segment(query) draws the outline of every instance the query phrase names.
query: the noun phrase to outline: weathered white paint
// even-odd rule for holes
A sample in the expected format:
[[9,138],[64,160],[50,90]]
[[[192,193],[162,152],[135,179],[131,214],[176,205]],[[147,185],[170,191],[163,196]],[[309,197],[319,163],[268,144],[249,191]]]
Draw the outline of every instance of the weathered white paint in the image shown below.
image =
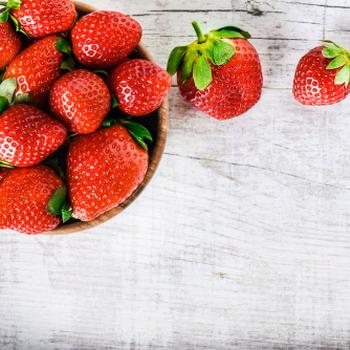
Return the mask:
[[165,156],[156,177],[140,199],[125,213],[96,229],[77,235],[28,237],[4,231],[0,235],[0,350],[6,350],[161,349],[191,350],[196,349],[348,349],[350,336],[350,175],[349,100],[336,106],[321,108],[306,108],[294,103],[290,90],[295,64],[303,52],[317,45],[318,40],[327,37],[350,47],[350,0],[219,0],[154,0],[144,1],[86,0],[97,7],[123,11],[134,15],[144,25],[144,41],[154,54],[160,64],[165,65],[168,53],[173,46],[188,42],[192,36],[190,22],[194,19],[202,20],[208,29],[232,23],[247,29],[253,34],[253,41],[261,53],[265,75],[264,93],[259,105],[243,117],[223,123],[219,123],[187,107],[179,96],[175,86],[171,93],[171,130]]

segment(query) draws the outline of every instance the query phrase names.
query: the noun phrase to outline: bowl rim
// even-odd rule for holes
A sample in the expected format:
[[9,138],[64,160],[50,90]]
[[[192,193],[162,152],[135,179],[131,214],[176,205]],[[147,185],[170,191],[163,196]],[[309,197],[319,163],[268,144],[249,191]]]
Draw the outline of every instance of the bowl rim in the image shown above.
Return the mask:
[[[168,134],[168,129],[169,107],[168,98],[167,96],[160,108],[157,111],[159,121],[157,129],[157,139],[154,145],[150,159],[148,170],[143,181],[131,196],[120,205],[90,222],[78,222],[70,224],[62,225],[57,228],[45,234],[50,235],[58,235],[76,233],[95,227],[103,223],[120,214],[136,200],[147,186],[156,172],[164,152]],[[98,10],[96,8],[81,1],[73,1],[78,10],[87,14]],[[137,48],[140,54],[140,56],[154,63],[156,63],[151,53],[141,42]]]

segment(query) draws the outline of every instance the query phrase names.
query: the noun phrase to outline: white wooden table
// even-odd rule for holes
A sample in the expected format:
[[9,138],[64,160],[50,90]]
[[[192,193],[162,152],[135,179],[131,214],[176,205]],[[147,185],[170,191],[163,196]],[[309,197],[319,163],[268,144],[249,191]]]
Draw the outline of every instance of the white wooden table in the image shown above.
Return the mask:
[[350,99],[334,107],[308,108],[295,104],[290,91],[296,61],[305,51],[317,45],[318,40],[328,37],[350,48],[350,0],[147,0],[85,0],[99,8],[120,10],[135,16],[144,26],[144,41],[163,67],[172,46],[189,42],[192,37],[191,20],[198,19],[209,29],[224,25],[233,24],[249,30],[261,55],[265,77],[264,92],[260,104],[243,117],[223,123],[217,122],[186,106],[181,99],[175,86],[171,92],[171,130],[166,152],[156,177],[140,199],[121,216],[89,232],[61,237],[47,236],[29,237],[5,231],[0,232],[0,349],[47,350],[119,349],[132,350],[174,349],[179,350],[206,349],[350,349]]

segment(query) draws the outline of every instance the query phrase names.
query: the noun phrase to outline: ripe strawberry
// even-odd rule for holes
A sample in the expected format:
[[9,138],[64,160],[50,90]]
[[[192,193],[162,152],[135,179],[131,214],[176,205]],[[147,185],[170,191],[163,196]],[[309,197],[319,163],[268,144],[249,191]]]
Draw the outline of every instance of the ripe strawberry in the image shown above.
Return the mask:
[[67,73],[55,82],[50,94],[50,105],[51,111],[67,125],[69,126],[71,131],[75,133],[84,134],[92,133],[98,129],[109,112],[111,108],[111,95],[103,79],[87,70],[81,69]]
[[350,83],[350,52],[343,48],[329,41],[325,41],[323,46],[317,47],[308,52],[300,61],[296,70],[293,87],[293,93],[297,101],[305,105],[317,105],[317,106],[334,104],[339,102],[346,98],[350,92],[349,81]]
[[170,55],[168,65],[168,72],[172,74],[178,73],[178,82],[181,94],[191,105],[219,120],[229,119],[240,115],[255,105],[261,97],[263,82],[261,66],[258,54],[255,49],[247,40],[251,36],[237,27],[226,27],[212,31],[207,34],[203,35],[197,23],[193,22],[194,28],[199,39],[187,46],[175,48]]
[[0,184],[0,228],[5,229],[11,229],[22,233],[31,234],[37,234],[49,231],[54,229],[60,224],[60,218],[49,214],[47,207],[50,199],[56,191],[64,185],[61,179],[56,175],[54,171],[45,166],[37,166],[37,167],[18,169],[12,169]]
[[71,32],[71,36],[73,47],[73,52],[80,63],[88,67],[106,69],[112,67],[125,58],[134,50],[140,41],[142,33],[142,29],[139,23],[130,17],[121,13],[113,11],[96,11],[81,18],[76,24]]
[[45,100],[50,89],[53,83],[61,74],[60,67],[63,60],[63,55],[56,47],[58,42],[63,39],[57,36],[49,36],[34,43],[19,54],[8,67],[5,74],[5,79],[12,78],[17,78],[18,86],[17,95],[29,93],[32,99],[35,104],[42,104]]
[[35,107],[23,104],[19,104],[11,107],[2,114],[0,120],[0,159],[5,162],[17,167],[28,167],[38,164],[62,145],[66,138],[67,132],[64,126],[60,123]]
[[0,70],[9,64],[20,51],[22,45],[21,40],[18,34],[17,34],[9,23],[0,23]]
[[149,61],[141,59],[133,59],[124,62],[117,66],[111,73],[110,80],[111,89],[119,103],[119,108],[125,113],[134,116],[143,116],[151,113],[160,107],[171,86],[171,77],[168,73],[158,66]]
[[74,4],[71,0],[45,0],[44,2],[41,0],[9,0],[3,4],[7,6],[3,13],[2,20],[7,20],[10,14],[18,27],[31,38],[39,38],[58,33],[68,31],[72,26],[77,14]]
[[91,221],[106,212],[118,206],[128,198],[137,188],[143,180],[146,174],[148,166],[148,155],[147,151],[138,145],[130,135],[128,131],[124,126],[119,125],[115,125],[110,127],[101,129],[92,134],[78,137],[72,143],[69,150],[67,172],[69,190],[73,212],[73,216],[83,221]]

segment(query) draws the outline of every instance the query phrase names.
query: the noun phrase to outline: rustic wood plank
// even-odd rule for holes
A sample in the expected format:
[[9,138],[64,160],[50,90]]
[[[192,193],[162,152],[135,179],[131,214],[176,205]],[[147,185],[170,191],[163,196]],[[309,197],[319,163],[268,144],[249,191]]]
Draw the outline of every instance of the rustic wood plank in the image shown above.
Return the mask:
[[90,0],[86,2],[101,8],[120,10],[135,15],[144,25],[144,40],[161,65],[165,65],[168,53],[174,45],[186,43],[193,38],[190,26],[191,19],[200,19],[207,28],[233,23],[250,30],[263,62],[265,77],[264,93],[260,103],[243,117],[223,123],[219,123],[188,107],[179,96],[175,83],[170,95],[171,108],[170,135],[165,155],[156,177],[140,199],[128,210],[116,218],[85,233],[55,237],[27,237],[2,230],[0,236],[0,349],[49,350],[118,349],[138,350],[169,349],[182,350],[205,349],[216,350],[243,349],[348,349],[350,329],[350,236],[350,216],[348,212],[350,200],[349,101],[326,108],[304,108],[293,101],[290,89],[297,60],[326,36],[350,47],[350,37],[346,20],[350,11],[349,0],[303,0],[299,1],[229,0],[166,0],[134,1]]

